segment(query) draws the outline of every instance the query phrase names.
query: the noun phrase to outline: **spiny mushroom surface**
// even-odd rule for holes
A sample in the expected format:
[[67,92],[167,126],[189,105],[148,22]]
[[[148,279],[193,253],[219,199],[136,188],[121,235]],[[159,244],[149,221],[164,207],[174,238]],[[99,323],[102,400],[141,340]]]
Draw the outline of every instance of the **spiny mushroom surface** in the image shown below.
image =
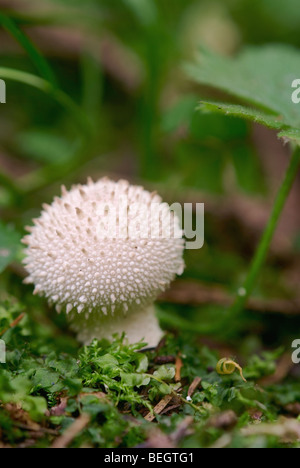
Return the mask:
[[123,180],[115,182],[106,178],[94,183],[90,178],[87,185],[75,185],[69,192],[62,186],[62,197],[56,197],[51,205],[43,205],[43,210],[39,218],[34,220],[34,226],[25,228],[31,233],[23,238],[23,242],[27,245],[25,263],[29,275],[24,282],[35,284],[34,293],[46,296],[51,304],[55,304],[58,312],[64,309],[67,313],[80,341],[88,343],[94,338],[110,337],[113,333],[125,331],[130,342],[135,342],[143,338],[151,346],[155,346],[161,336],[161,332],[152,305],[156,297],[169,286],[176,274],[182,274],[184,267],[183,257],[184,243],[178,218],[157,194],[148,192],[139,186],[133,186]]

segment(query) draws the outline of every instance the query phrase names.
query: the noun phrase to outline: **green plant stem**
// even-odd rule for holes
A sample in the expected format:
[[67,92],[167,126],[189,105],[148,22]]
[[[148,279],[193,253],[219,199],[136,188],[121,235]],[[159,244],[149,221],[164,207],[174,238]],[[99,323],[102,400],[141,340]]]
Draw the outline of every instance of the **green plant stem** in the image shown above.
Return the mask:
[[41,53],[35,46],[10,17],[0,12],[0,25],[17,40],[27,53],[31,59],[37,70],[43,78],[51,83],[54,88],[58,87],[57,86],[56,78],[50,66],[47,61]]
[[69,96],[59,89],[55,88],[50,82],[30,73],[8,68],[0,67],[0,78],[19,82],[33,87],[48,94],[66,110],[78,124],[82,133],[83,132],[89,139],[92,130],[92,126],[89,120],[82,110]]
[[85,111],[92,119],[97,130],[99,122],[99,113],[102,108],[103,84],[103,74],[100,63],[95,58],[92,52],[89,52],[87,48],[81,53],[81,62],[82,88],[82,106]]
[[[18,82],[35,88],[47,94],[63,107],[72,119],[77,125],[79,130],[78,139],[78,147],[71,165],[65,166],[68,173],[78,166],[84,151],[87,152],[93,138],[94,126],[90,119],[77,103],[73,101],[71,97],[59,89],[55,87],[48,81],[35,75],[9,68],[0,67],[0,78]],[[57,168],[44,167],[34,172],[24,176],[18,182],[18,184],[13,185],[9,179],[2,173],[0,179],[4,180],[5,184],[13,193],[22,194],[31,192],[41,188],[47,183],[57,179]],[[60,176],[63,176],[62,171]]]
[[293,153],[283,181],[280,188],[273,206],[272,212],[268,223],[253,259],[246,279],[244,285],[239,289],[234,303],[221,320],[217,323],[192,323],[181,317],[172,315],[165,311],[160,309],[158,312],[159,319],[166,325],[192,332],[204,334],[210,334],[221,333],[223,337],[225,333],[229,333],[234,326],[235,320],[242,312],[245,308],[248,300],[252,293],[261,269],[265,261],[276,229],[285,204],[298,172],[300,164],[300,147],[297,146]]
[[240,314],[245,307],[250,296],[253,291],[258,276],[265,261],[276,229],[281,215],[287,199],[299,169],[300,161],[300,147],[296,147],[293,153],[283,181],[273,206],[272,212],[268,223],[253,259],[245,282],[242,288],[238,292],[236,299],[232,306],[226,319],[228,325],[228,319],[234,319]]

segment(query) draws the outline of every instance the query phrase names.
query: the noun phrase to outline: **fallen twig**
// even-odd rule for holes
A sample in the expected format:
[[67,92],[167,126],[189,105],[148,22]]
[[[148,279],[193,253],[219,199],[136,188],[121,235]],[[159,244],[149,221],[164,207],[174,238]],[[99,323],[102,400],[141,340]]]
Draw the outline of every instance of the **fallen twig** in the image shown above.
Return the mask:
[[290,438],[300,440],[300,422],[295,419],[290,419],[282,417],[277,422],[273,424],[263,423],[249,426],[241,429],[241,433],[245,436],[262,435],[267,435],[276,436],[281,439]]
[[38,434],[40,438],[42,436],[45,434],[53,435],[55,436],[59,433],[55,430],[51,429],[42,427],[42,426],[35,427],[29,426],[28,425],[16,422],[13,422],[13,425],[18,428],[29,432],[32,433]]
[[[230,306],[232,303],[232,298],[223,288],[207,286],[199,282],[190,280],[176,280],[170,289],[160,296],[160,302],[167,302],[177,304],[186,304],[194,306],[200,306],[208,304],[215,304],[225,306]],[[287,300],[288,299],[267,299],[251,298],[247,305],[247,309],[263,313],[280,313],[288,315],[300,315],[300,298]]]
[[173,398],[173,395],[171,394],[169,395],[167,395],[154,407],[153,412],[149,412],[144,418],[146,420],[150,422],[154,420],[155,419],[157,414],[159,414],[163,411]]
[[176,445],[185,437],[188,435],[190,435],[194,432],[190,427],[195,419],[191,416],[188,416],[182,420],[179,424],[176,430],[173,434],[170,435],[170,438],[173,444]]
[[3,330],[0,332],[0,336],[4,335],[9,329],[14,327],[22,320],[25,315],[25,313],[21,313],[9,326],[10,327]]
[[157,364],[162,364],[175,363],[176,359],[175,356],[168,355],[166,356],[157,356],[154,358],[154,362]]
[[267,376],[259,380],[258,384],[261,386],[267,386],[276,384],[281,382],[287,376],[294,365],[292,361],[290,353],[284,353],[278,362],[275,373],[269,376]]
[[190,399],[200,384],[202,379],[199,377],[195,377],[193,381],[189,387],[188,392],[188,397],[190,397]]
[[149,431],[149,436],[148,440],[141,444],[136,447],[137,448],[154,448],[159,449],[163,448],[166,449],[171,449],[175,448],[169,436],[165,434],[157,427],[156,427]]
[[176,372],[175,373],[175,382],[180,382],[181,378],[181,368],[183,367],[183,363],[179,353],[176,358],[175,365]]
[[181,407],[181,401],[180,403],[169,406],[167,406],[163,411],[162,410],[160,414],[162,415],[170,412]]
[[54,441],[51,447],[52,448],[67,448],[68,446],[79,433],[87,426],[90,421],[90,417],[87,413],[83,413],[71,424],[63,434]]
[[209,447],[212,449],[219,449],[227,447],[231,442],[232,440],[232,435],[230,434],[224,434],[215,442]]
[[207,427],[212,427],[220,429],[226,429],[234,427],[237,424],[238,420],[237,416],[233,410],[227,410],[212,416],[210,418],[207,423]]

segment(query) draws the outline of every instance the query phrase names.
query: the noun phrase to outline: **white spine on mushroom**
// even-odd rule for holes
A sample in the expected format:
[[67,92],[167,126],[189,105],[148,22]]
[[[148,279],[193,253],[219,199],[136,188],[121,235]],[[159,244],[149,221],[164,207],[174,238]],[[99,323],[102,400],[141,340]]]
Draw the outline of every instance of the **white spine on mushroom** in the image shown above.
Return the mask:
[[[34,226],[27,228],[30,233],[22,241],[27,245],[25,263],[29,275],[25,281],[35,285],[34,293],[47,296],[50,303],[54,303],[58,312],[64,309],[67,313],[80,341],[87,343],[94,338],[110,337],[113,333],[125,331],[130,342],[136,342],[143,338],[151,346],[156,345],[161,335],[161,331],[151,305],[160,292],[166,289],[177,274],[181,274],[184,268],[183,255],[184,244],[178,218],[174,214],[173,227],[177,234],[170,237],[170,211],[168,205],[164,204],[159,196],[151,193],[138,186],[132,186],[126,181],[113,182],[105,178],[95,183],[89,180],[87,185],[75,185],[68,193],[63,186],[61,198],[56,197],[51,205],[44,205],[40,218],[34,220]],[[125,196],[129,205],[140,204],[150,215],[150,210],[160,209],[163,217],[158,234],[155,216],[139,216],[139,236],[134,235],[131,227],[136,227],[138,213],[127,214],[128,232],[126,236],[111,235],[110,223],[98,208],[104,204],[117,208]]]

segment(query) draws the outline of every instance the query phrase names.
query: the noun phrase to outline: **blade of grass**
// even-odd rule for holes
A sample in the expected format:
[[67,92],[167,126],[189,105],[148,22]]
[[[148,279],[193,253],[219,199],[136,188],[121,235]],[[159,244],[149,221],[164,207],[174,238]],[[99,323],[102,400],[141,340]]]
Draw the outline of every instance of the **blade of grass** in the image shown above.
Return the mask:
[[87,50],[84,50],[81,56],[81,63],[82,87],[82,106],[86,113],[92,119],[95,129],[97,129],[99,119],[99,115],[101,106],[101,102],[103,93],[103,75],[100,63],[94,58],[92,53]]
[[[92,144],[93,128],[92,122],[83,111],[69,96],[59,89],[52,86],[52,84],[40,77],[24,72],[18,70],[0,67],[0,78],[17,82],[33,87],[47,94],[63,107],[76,123],[80,131],[79,138],[79,145],[74,156],[72,165],[65,167],[68,172],[77,167],[83,155],[86,154],[87,148]],[[6,180],[6,186],[16,195],[33,192],[62,176],[61,172],[58,176],[57,168],[52,170],[47,166],[25,176],[15,184]],[[18,190],[14,189],[18,186]]]
[[78,18],[81,22],[81,25],[86,24],[98,28],[103,22],[103,15],[98,8],[97,12],[95,9],[91,10],[79,8],[77,9],[62,9],[44,12],[36,10],[33,14],[32,10],[27,13],[26,11],[6,10],[5,11],[6,16],[14,21],[17,26],[37,26],[60,25],[66,26],[67,25],[78,25]]
[[92,129],[92,125],[85,113],[83,113],[81,108],[65,93],[59,89],[55,87],[48,81],[35,75],[25,72],[8,68],[0,67],[0,77],[5,80],[10,80],[22,83],[23,84],[31,86],[49,95],[65,109],[73,118],[77,123],[82,132],[89,138]]
[[17,40],[27,53],[37,70],[43,78],[51,83],[54,88],[58,87],[57,86],[57,81],[53,71],[47,61],[41,53],[24,33],[19,28],[13,20],[4,14],[0,12],[0,25]]

